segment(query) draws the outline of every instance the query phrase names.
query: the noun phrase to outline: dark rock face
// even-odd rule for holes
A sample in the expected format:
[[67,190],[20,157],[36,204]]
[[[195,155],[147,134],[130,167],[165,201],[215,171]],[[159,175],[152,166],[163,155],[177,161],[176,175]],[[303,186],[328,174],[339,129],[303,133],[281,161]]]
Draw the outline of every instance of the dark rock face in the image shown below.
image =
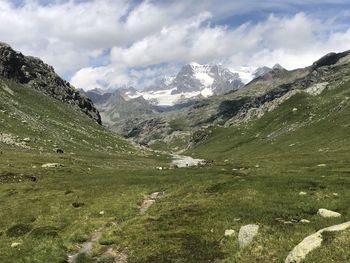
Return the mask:
[[58,76],[55,72],[52,66],[47,65],[41,60],[37,58],[29,56],[25,56],[22,54],[13,50],[9,45],[0,43],[0,75],[6,78],[14,80],[22,84],[25,84],[56,99],[60,100],[68,104],[75,106],[98,123],[101,124],[100,114],[93,104],[90,99],[82,95],[69,83]]
[[315,62],[314,62],[312,66],[312,70],[314,70],[321,67],[328,66],[335,64],[342,58],[346,56],[350,53],[350,51],[345,51],[347,52],[337,53],[331,52],[321,58]]
[[161,118],[155,118],[142,121],[136,119],[134,120],[129,120],[126,124],[123,131],[122,130],[122,135],[127,138],[134,138],[138,143],[143,144],[147,144],[149,141],[163,138],[165,135],[170,134],[171,130],[169,123],[165,120]]

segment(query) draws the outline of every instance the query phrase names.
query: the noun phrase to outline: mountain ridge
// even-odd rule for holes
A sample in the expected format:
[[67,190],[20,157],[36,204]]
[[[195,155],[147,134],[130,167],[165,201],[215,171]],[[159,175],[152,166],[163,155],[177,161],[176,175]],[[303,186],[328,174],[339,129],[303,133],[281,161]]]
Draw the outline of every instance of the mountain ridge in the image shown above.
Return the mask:
[[56,74],[53,67],[44,63],[41,59],[30,56],[24,56],[23,54],[12,49],[10,45],[0,42],[0,75],[8,79],[11,79],[41,92],[58,100],[60,100],[75,107],[85,113],[89,117],[100,124],[102,124],[100,115],[90,99],[82,95],[68,82],[64,80]]

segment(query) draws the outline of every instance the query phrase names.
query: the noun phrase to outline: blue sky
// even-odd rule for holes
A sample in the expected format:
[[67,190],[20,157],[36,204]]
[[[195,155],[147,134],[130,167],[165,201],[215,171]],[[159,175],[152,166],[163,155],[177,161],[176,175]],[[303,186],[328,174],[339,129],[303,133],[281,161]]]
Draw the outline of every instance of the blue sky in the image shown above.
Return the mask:
[[278,63],[289,69],[310,65],[314,60],[331,51],[342,51],[350,49],[350,1],[336,0],[303,1],[299,0],[244,0],[227,1],[221,0],[179,0],[175,1],[165,0],[131,0],[75,0],[0,0],[0,41],[6,42],[26,54],[37,56],[55,67],[56,71],[79,88],[89,89],[96,88],[115,88],[132,85],[139,89],[151,83],[158,77],[172,75],[184,64],[194,61],[200,63],[219,63],[232,70],[242,70],[242,66],[251,68]]

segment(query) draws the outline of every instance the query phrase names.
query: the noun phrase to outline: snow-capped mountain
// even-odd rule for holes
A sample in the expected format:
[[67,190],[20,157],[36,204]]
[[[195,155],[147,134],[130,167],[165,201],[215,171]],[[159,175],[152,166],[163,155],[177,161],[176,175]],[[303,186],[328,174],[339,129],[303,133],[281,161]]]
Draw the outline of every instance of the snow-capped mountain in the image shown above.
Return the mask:
[[231,72],[230,70],[219,65],[209,65],[207,64],[203,65],[193,62],[182,67],[178,74],[174,77],[161,78],[155,81],[153,85],[147,87],[142,91],[131,94],[127,94],[132,99],[141,96],[152,104],[160,106],[170,106],[198,98],[208,97],[213,95],[217,95],[241,88],[244,84],[241,79],[239,74]]
[[[265,67],[241,67],[237,69],[230,70],[220,65],[213,65],[205,64],[203,65],[193,62],[183,66],[177,74],[173,77],[163,77],[155,80],[152,85],[145,87],[142,92],[132,87],[119,89],[117,93],[126,101],[131,101],[138,98],[142,98],[151,105],[156,106],[172,106],[189,102],[201,98],[205,98],[210,96],[223,94],[240,88],[255,78],[263,76],[271,72],[285,70],[277,63],[273,68]],[[93,91],[87,95],[100,104],[104,99],[106,101],[113,92]]]

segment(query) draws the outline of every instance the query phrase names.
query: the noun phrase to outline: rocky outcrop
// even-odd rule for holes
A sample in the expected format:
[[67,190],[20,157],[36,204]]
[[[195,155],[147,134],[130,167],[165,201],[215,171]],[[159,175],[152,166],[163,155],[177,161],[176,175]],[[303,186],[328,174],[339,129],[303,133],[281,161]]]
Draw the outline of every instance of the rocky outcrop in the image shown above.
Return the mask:
[[8,79],[11,79],[27,86],[33,88],[58,100],[60,100],[75,107],[83,112],[98,123],[101,124],[100,114],[93,104],[90,99],[82,95],[69,83],[58,76],[55,72],[52,66],[47,65],[41,60],[37,58],[29,56],[24,56],[22,53],[14,51],[8,44],[0,43],[0,75]]

